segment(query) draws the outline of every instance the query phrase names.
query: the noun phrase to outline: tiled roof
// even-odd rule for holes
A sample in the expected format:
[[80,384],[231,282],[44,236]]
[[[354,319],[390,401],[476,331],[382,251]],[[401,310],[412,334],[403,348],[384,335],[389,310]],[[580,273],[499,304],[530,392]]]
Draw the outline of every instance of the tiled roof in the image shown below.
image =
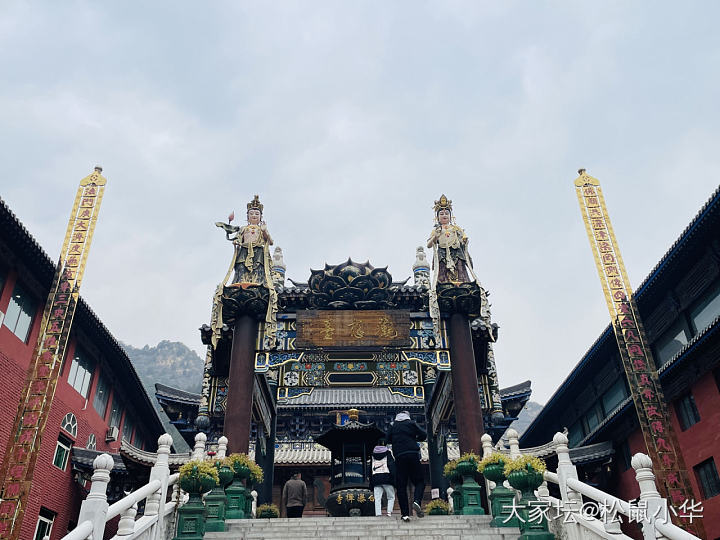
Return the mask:
[[[304,442],[280,442],[275,450],[275,456],[274,460],[275,464],[288,465],[330,465],[331,454],[329,450],[322,446],[316,443]],[[458,443],[455,441],[447,441],[449,459],[457,459],[460,455]],[[421,457],[421,461],[428,462],[428,453],[427,442],[420,443]]]
[[[142,450],[123,440],[120,449],[120,454],[122,457],[149,467],[153,467],[157,459],[157,453]],[[190,460],[191,456],[191,452],[186,453],[174,454],[169,454],[168,459],[168,463],[171,468],[176,468]]]
[[500,389],[500,394],[501,398],[508,398],[513,397],[519,395],[526,394],[531,392],[531,381],[529,380],[524,382],[508,387]]
[[316,388],[309,394],[279,402],[278,407],[283,408],[302,406],[349,406],[366,407],[392,405],[404,406],[423,405],[425,401],[421,398],[412,398],[399,394],[392,393],[387,387],[375,387],[371,388]]
[[611,441],[606,441],[604,442],[594,444],[570,449],[569,454],[572,463],[576,465],[594,462],[608,457],[614,454],[613,446]]
[[[105,452],[83,448],[76,447],[72,447],[71,452],[71,459],[74,467],[83,470],[92,470],[94,459]],[[127,470],[123,461],[119,454],[108,454],[113,458],[114,464],[112,472],[117,473],[127,473]]]
[[201,394],[189,392],[159,383],[155,383],[156,395],[160,398],[166,398],[189,404],[199,405],[201,398]]

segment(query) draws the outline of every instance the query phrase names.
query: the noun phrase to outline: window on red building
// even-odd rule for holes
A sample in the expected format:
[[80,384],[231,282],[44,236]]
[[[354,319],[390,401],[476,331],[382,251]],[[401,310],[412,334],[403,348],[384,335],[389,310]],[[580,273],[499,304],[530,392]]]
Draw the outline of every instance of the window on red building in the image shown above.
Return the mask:
[[78,348],[72,361],[68,376],[68,383],[79,393],[87,399],[93,372],[93,364],[91,359],[85,352]]
[[72,413],[67,413],[63,419],[61,423],[61,428],[71,435],[74,439],[77,435],[77,421],[75,415]]
[[8,307],[7,312],[3,320],[3,325],[10,329],[14,334],[24,342],[27,342],[33,318],[36,308],[36,303],[34,299],[20,284],[16,284],[13,291]]
[[694,398],[691,392],[688,393],[679,398],[675,403],[676,412],[678,417],[681,428],[684,431],[700,421],[700,416],[695,403]]
[[72,446],[72,440],[60,433],[57,443],[53,460],[53,465],[64,471],[66,467]]
[[91,433],[88,437],[88,442],[87,440],[86,448],[90,450],[95,450],[96,448],[96,438],[95,434]]
[[699,485],[700,485],[702,493],[704,499],[708,499],[719,494],[720,494],[720,479],[713,457],[706,460],[693,467]]
[[654,346],[654,351],[658,368],[666,363],[674,357],[689,341],[690,333],[684,318],[680,318],[658,339]]
[[699,333],[712,323],[712,321],[720,315],[720,283],[709,290],[707,295],[701,300],[697,306],[690,310],[690,317],[695,335]]
[[625,382],[624,377],[620,377],[603,395],[601,398],[605,415],[608,415],[616,409],[629,394]]
[[46,536],[50,536],[56,514],[48,509],[41,507],[34,536],[34,540],[43,540]]
[[106,415],[110,392],[110,385],[107,379],[104,377],[102,372],[100,371],[93,400],[93,406],[97,413],[104,419]]
[[129,414],[126,414],[123,426],[122,433],[122,439],[127,441],[128,443],[132,443],[132,435],[134,427],[134,424]]
[[117,393],[113,396],[113,399],[109,424],[112,427],[119,427],[121,420],[123,412],[123,408]]

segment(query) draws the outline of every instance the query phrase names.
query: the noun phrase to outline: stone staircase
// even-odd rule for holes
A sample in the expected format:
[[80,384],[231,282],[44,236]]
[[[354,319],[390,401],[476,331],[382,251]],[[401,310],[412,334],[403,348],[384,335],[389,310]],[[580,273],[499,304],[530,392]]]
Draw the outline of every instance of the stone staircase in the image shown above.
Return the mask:
[[518,538],[520,531],[516,528],[496,528],[489,526],[491,516],[432,516],[428,515],[421,519],[412,517],[410,522],[402,522],[399,516],[387,517],[306,517],[298,519],[281,518],[271,519],[226,520],[226,532],[208,532],[204,535],[205,540],[251,540],[291,540],[314,539],[367,540],[509,540]]

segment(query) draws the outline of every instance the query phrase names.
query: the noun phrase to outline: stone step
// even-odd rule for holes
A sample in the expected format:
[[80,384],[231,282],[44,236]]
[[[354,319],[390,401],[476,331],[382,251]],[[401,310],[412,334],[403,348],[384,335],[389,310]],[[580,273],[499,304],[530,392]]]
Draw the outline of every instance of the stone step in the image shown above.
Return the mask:
[[225,533],[209,532],[204,536],[206,540],[238,539],[249,540],[301,540],[315,538],[347,540],[406,540],[475,540],[508,540],[517,538],[520,531],[516,528],[499,528],[489,527],[491,516],[427,516],[421,519],[413,517],[410,522],[402,522],[399,517],[356,517],[350,518],[310,517],[297,519],[281,518],[275,519],[227,520]]

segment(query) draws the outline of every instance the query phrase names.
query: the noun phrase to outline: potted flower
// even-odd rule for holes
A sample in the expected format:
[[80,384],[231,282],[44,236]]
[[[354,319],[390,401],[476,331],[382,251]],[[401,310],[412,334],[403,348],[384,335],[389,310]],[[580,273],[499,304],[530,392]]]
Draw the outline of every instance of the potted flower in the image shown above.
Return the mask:
[[457,471],[457,460],[451,460],[444,465],[443,472],[444,475],[453,486],[454,487],[462,483],[462,477]]
[[251,503],[250,493],[246,486],[247,481],[251,476],[252,467],[258,467],[245,453],[233,453],[227,458],[231,464],[234,472],[234,478],[230,486],[226,487],[227,503],[227,508],[226,517],[229,519],[246,519],[251,517],[248,508]]
[[219,458],[211,461],[218,473],[219,481],[217,486],[212,489],[212,491],[205,496],[205,503],[207,511],[206,531],[219,532],[225,531],[225,525],[227,501],[225,489],[233,481],[234,475],[231,461],[227,458]]
[[[456,470],[462,477],[462,486],[457,489],[460,494],[461,505],[453,505],[460,508],[458,513],[464,515],[483,515],[485,512],[481,504],[482,498],[481,494],[482,488],[477,482],[475,477],[478,473],[478,464],[481,460],[476,454],[469,452],[460,456],[456,466]],[[453,492],[454,503],[457,501]]]
[[499,452],[494,452],[483,458],[478,464],[478,471],[489,480],[494,482],[497,484],[502,484],[506,479],[504,472],[504,468],[505,464],[510,458]]
[[457,461],[456,470],[463,477],[463,481],[465,481],[465,477],[473,477],[477,471],[478,464],[481,460],[477,455],[471,452],[462,454]]
[[249,478],[249,485],[254,485],[263,483],[264,475],[262,468],[253,461],[250,461],[249,464],[250,473]]
[[522,500],[526,501],[534,499],[534,490],[538,488],[544,480],[543,475],[546,469],[546,465],[541,459],[534,456],[526,455],[522,455],[506,462],[503,471],[509,482],[513,487],[522,492]]
[[251,471],[251,464],[255,463],[244,453],[233,453],[227,458],[231,464],[234,472],[235,478],[243,482],[250,477]]
[[256,518],[279,518],[279,509],[277,505],[265,503],[258,506],[256,510]]
[[518,518],[513,515],[511,510],[514,502],[515,494],[514,490],[506,488],[503,484],[506,479],[504,471],[505,464],[512,458],[499,452],[494,452],[483,458],[478,465],[478,471],[489,480],[496,483],[489,496],[491,512],[493,516],[491,525],[497,527],[515,527],[519,526]]
[[199,498],[200,495],[209,491],[219,482],[219,476],[216,468],[211,462],[199,460],[191,460],[179,468],[179,482],[182,489],[190,494],[191,499],[195,496]]
[[550,540],[555,538],[553,534],[549,532],[547,519],[541,514],[539,520],[531,520],[530,507],[533,501],[537,500],[534,494],[535,490],[543,483],[546,466],[542,460],[534,456],[522,455],[505,463],[504,473],[511,485],[522,493],[518,518],[520,520],[521,538],[532,538],[536,540]]
[[449,515],[449,507],[448,503],[443,500],[438,498],[433,500],[426,504],[425,509],[425,513],[432,515]]
[[205,532],[206,509],[201,498],[201,494],[208,492],[218,483],[219,477],[216,467],[210,461],[191,460],[179,468],[179,484],[182,489],[189,494],[189,500],[178,509],[177,520],[177,533],[174,540],[202,538]]

